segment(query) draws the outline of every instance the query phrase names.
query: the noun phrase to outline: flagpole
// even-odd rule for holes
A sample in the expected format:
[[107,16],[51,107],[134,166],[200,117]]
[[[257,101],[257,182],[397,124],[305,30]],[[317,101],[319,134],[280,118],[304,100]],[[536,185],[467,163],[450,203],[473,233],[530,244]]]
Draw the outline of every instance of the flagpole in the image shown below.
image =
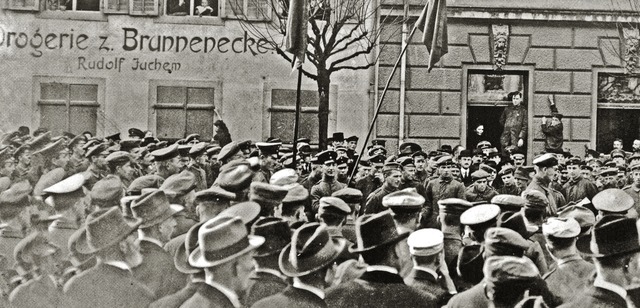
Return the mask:
[[301,99],[301,91],[302,69],[301,64],[298,68],[298,78],[297,82],[295,112],[294,128],[293,147],[293,164],[295,169],[297,161],[297,143],[298,137],[299,123]]
[[380,97],[370,126],[359,155],[356,161],[347,183],[347,187],[350,184],[354,177],[358,166],[363,156],[366,146],[371,135],[376,121],[380,111],[383,102],[394,75],[407,49],[410,44],[411,40],[417,29],[419,23],[416,22],[409,35],[406,40],[406,43],[397,59],[389,76],[388,77],[386,84]]

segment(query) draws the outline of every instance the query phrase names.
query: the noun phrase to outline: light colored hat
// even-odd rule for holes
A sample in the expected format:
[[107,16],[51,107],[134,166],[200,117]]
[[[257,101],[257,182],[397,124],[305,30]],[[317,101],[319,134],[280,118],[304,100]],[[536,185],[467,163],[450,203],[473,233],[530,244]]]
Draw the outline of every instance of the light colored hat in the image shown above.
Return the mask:
[[409,235],[407,242],[411,254],[415,256],[428,256],[436,254],[442,251],[444,246],[443,243],[444,237],[443,233],[439,230],[431,228],[427,228],[418,230]]
[[542,226],[542,231],[544,235],[548,236],[552,236],[558,238],[574,238],[579,235],[581,230],[580,225],[575,219],[571,218],[560,218],[550,217]]

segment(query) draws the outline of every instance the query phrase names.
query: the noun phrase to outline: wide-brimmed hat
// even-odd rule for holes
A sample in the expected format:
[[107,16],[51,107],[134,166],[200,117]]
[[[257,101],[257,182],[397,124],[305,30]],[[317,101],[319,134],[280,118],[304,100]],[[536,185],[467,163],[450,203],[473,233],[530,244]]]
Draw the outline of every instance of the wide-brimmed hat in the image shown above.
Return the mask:
[[194,267],[201,268],[214,267],[232,260],[261,246],[265,241],[264,237],[249,235],[247,229],[239,217],[220,216],[220,215],[204,223],[198,233],[198,247],[189,255],[189,264]]
[[256,250],[255,257],[265,257],[280,253],[291,241],[291,237],[292,235],[291,230],[287,222],[279,218],[273,217],[263,217],[255,222],[252,227],[251,234],[264,237],[266,242]]
[[355,247],[349,247],[349,251],[353,253],[359,253],[371,251],[377,248],[396,243],[405,238],[408,237],[410,232],[404,232],[399,230],[393,219],[391,210],[387,210],[376,214],[370,214],[364,215],[358,218],[355,223],[355,229],[357,241]]
[[516,232],[521,235],[525,239],[529,239],[537,230],[538,232],[538,227],[534,226],[527,226],[521,213],[517,212],[508,211],[508,212],[501,213],[498,217],[496,225],[498,227],[507,228],[512,230]]
[[326,225],[318,223],[307,223],[294,231],[290,244],[283,249],[279,257],[279,267],[283,274],[290,277],[300,277],[314,272],[326,267],[337,259],[345,249],[347,242],[345,239],[333,238],[329,235]]
[[174,265],[178,271],[187,274],[192,274],[199,273],[203,269],[194,267],[189,264],[189,257],[192,252],[198,247],[198,234],[200,229],[205,222],[200,222],[190,228],[184,236],[184,243],[178,246],[174,254]]
[[138,228],[143,221],[140,219],[132,219],[124,217],[118,207],[113,207],[109,209],[101,209],[87,216],[84,231],[79,237],[76,243],[76,249],[79,253],[86,254],[91,254],[109,247],[121,241]]
[[154,190],[141,195],[138,199],[134,200],[131,205],[131,211],[134,218],[143,219],[140,228],[145,228],[153,226],[163,222],[184,209],[183,206],[175,204],[170,204],[166,195],[162,190]]
[[640,245],[636,220],[622,215],[606,215],[597,222],[592,229],[590,243],[588,251],[582,248],[581,252],[586,255],[593,257],[605,257],[640,251]]

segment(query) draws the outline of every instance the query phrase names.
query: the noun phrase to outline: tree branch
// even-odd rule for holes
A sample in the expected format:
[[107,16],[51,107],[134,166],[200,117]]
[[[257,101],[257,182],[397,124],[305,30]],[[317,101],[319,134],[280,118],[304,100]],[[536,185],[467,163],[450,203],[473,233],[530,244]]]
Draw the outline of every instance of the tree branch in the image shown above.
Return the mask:
[[365,65],[357,66],[336,66],[331,68],[330,71],[332,73],[342,70],[346,69],[349,70],[358,70],[367,69],[371,67],[376,63],[374,62],[372,62]]
[[[276,53],[282,57],[290,63],[293,63],[293,59],[288,56],[283,50],[279,48],[275,48]],[[303,68],[302,71],[305,76],[313,80],[317,80],[317,75],[310,73]]]
[[[336,49],[330,53],[329,52],[329,56],[337,54],[349,48],[349,46],[356,43],[364,38],[366,38],[368,34],[367,32],[362,32],[360,35],[354,38],[348,42],[343,46],[340,48]],[[369,45],[373,45],[369,42],[368,43]]]
[[338,64],[348,61],[357,57],[361,55],[366,55],[370,53],[373,48],[373,45],[370,45],[369,47],[363,50],[353,52],[353,53],[341,59],[334,61],[329,68],[329,71],[333,71]]

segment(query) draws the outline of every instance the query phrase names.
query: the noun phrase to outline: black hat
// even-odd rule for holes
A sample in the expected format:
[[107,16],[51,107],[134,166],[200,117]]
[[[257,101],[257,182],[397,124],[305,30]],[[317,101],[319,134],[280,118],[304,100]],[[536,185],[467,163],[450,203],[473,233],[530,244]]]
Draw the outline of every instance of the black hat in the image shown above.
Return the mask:
[[351,136],[345,139],[348,142],[354,141],[356,142],[360,139],[356,136],[355,135]]
[[316,155],[318,162],[318,164],[324,164],[328,162],[334,162],[337,158],[337,154],[335,151],[331,150],[326,150],[321,152]]
[[636,223],[635,219],[630,218],[620,215],[608,215],[601,218],[593,227],[591,234],[590,250],[581,252],[585,254],[596,258],[612,256],[640,251],[640,245]]
[[275,142],[257,142],[256,145],[261,155],[269,156],[271,155],[278,154],[278,151],[281,145],[281,143]]
[[179,145],[175,144],[174,145],[164,148],[156,150],[150,153],[154,158],[155,161],[165,161],[173,158],[178,156],[179,155],[178,146]]
[[362,253],[372,251],[378,248],[397,243],[397,242],[409,236],[409,232],[400,232],[395,223],[392,216],[391,211],[387,210],[376,214],[366,214],[360,217],[356,221],[355,226],[357,241],[356,245],[349,247],[349,251],[353,253]]
[[471,157],[473,156],[473,152],[471,150],[467,149],[460,151],[458,158],[459,156],[459,158],[464,157]]
[[290,242],[292,233],[287,223],[282,219],[274,217],[261,217],[253,225],[251,229],[251,234],[264,237],[266,242],[262,246],[258,248],[254,254],[254,257],[264,257],[280,253]]
[[117,142],[121,140],[119,131],[118,133],[113,134],[105,137],[106,140],[111,140],[115,142]]
[[558,162],[554,154],[547,153],[538,157],[533,160],[533,164],[539,167],[550,167],[554,166],[558,164]]
[[373,140],[372,141],[372,145],[375,146],[375,145],[379,145],[383,147],[385,147],[386,143],[386,140],[380,139],[375,139]]
[[416,143],[412,142],[404,142],[406,143],[402,143],[399,147],[399,153],[404,154],[404,153],[408,154],[412,154],[419,151],[422,151],[422,147]]
[[141,139],[145,137],[145,136],[144,132],[137,128],[129,128],[128,131],[129,137],[137,137]]
[[343,142],[344,140],[344,134],[341,132],[334,132],[332,138],[333,141],[339,142]]

